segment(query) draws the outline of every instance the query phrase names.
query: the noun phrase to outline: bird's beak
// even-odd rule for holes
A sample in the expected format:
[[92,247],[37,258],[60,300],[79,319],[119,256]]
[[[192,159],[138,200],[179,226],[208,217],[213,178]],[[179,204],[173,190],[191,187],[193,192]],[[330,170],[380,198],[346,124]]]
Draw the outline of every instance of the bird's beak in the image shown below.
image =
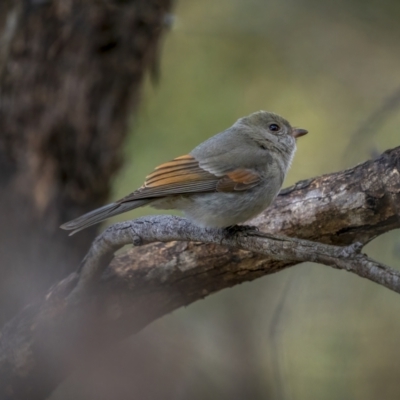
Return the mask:
[[299,128],[294,128],[292,131],[292,136],[297,139],[298,138],[307,134],[308,132],[307,130]]

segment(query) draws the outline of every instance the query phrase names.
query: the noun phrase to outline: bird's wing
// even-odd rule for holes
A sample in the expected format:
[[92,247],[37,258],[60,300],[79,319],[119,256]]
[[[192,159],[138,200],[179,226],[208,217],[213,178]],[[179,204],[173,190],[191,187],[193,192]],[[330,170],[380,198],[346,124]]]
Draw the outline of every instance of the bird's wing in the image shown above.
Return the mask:
[[236,169],[230,172],[229,172],[218,181],[216,189],[218,191],[224,192],[241,191],[247,190],[255,186],[260,182],[260,178],[259,174],[255,172],[248,169]]
[[144,184],[136,191],[118,201],[120,203],[147,198],[154,198],[172,195],[213,192],[217,191],[226,192],[241,191],[249,189],[257,185],[261,180],[260,176],[257,172],[246,169],[242,169],[238,168],[221,175],[217,175],[200,167],[199,163],[192,155],[185,155],[163,164],[156,168],[151,174],[147,176]]

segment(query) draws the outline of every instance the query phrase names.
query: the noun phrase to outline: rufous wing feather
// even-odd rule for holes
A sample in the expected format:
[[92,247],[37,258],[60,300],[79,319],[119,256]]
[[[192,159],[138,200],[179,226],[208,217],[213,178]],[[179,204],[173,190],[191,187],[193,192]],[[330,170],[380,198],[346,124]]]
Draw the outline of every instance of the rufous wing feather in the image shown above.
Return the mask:
[[247,169],[236,169],[230,172],[229,172],[223,177],[219,181],[217,185],[216,190],[221,192],[242,191],[250,189],[257,185],[261,180],[260,176],[257,172]]
[[192,155],[185,155],[163,164],[157,167],[151,174],[147,176],[144,184],[137,190],[129,195],[118,201],[118,203],[122,203],[147,198],[147,199],[161,197],[169,195],[177,195],[195,193],[203,193],[219,191],[224,192],[247,190],[257,185],[260,181],[260,177],[258,173],[247,169],[236,169],[221,176],[217,176],[212,173],[207,171],[200,167],[198,162]]
[[162,197],[168,195],[175,195],[198,192],[206,192],[215,191],[219,178],[213,174],[202,169],[199,165],[198,161],[191,155],[185,155],[163,164],[157,167],[151,174],[147,176],[144,184],[137,190],[119,201],[120,203],[145,198],[153,198]]

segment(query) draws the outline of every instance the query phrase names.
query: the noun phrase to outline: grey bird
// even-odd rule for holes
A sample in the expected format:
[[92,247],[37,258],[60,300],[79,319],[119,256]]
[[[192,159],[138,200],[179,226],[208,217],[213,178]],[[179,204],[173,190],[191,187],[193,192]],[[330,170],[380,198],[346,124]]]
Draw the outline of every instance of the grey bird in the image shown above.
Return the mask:
[[185,216],[200,226],[223,228],[235,226],[254,217],[266,209],[273,201],[279,192],[292,161],[296,148],[296,139],[308,133],[306,129],[292,128],[288,121],[276,114],[264,111],[259,111],[238,120],[229,128],[208,139],[196,147],[188,154],[174,159],[157,167],[146,179],[143,185],[132,193],[115,202],[99,208],[62,225],[62,229],[74,231],[70,235],[108,218],[145,205],[149,205],[158,209],[175,209],[183,211]]

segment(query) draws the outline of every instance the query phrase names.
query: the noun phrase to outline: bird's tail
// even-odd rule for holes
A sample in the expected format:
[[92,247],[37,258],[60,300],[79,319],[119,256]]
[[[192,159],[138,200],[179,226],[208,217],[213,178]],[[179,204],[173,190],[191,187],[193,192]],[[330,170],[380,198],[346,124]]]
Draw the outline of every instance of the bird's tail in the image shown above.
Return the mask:
[[138,200],[119,203],[112,203],[102,207],[89,212],[83,215],[60,226],[63,230],[74,230],[70,234],[70,236],[90,226],[91,226],[111,217],[125,212],[142,206],[150,202],[148,199]]

